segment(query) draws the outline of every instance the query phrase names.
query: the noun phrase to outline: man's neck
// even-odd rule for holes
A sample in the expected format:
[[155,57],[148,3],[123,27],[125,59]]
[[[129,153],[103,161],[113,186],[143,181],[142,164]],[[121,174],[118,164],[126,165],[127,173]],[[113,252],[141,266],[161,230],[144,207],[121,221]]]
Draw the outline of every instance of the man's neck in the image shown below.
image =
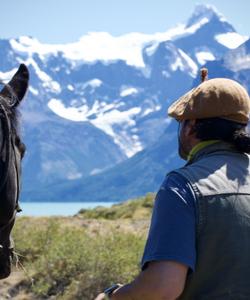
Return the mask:
[[190,161],[196,154],[198,152],[204,148],[215,143],[219,141],[220,140],[209,140],[205,141],[201,141],[196,144],[191,150],[188,155],[187,160],[188,161]]

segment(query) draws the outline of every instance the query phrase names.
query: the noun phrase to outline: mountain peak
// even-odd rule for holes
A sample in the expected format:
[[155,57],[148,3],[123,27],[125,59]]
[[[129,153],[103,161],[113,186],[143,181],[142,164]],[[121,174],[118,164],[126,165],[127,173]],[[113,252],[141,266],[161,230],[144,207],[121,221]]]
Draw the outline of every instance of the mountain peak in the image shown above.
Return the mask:
[[207,20],[208,21],[209,21],[215,17],[216,18],[223,22],[227,21],[226,20],[224,16],[212,5],[206,4],[197,4],[195,7],[194,11],[191,16],[188,20],[186,27],[189,27],[197,23],[206,18]]

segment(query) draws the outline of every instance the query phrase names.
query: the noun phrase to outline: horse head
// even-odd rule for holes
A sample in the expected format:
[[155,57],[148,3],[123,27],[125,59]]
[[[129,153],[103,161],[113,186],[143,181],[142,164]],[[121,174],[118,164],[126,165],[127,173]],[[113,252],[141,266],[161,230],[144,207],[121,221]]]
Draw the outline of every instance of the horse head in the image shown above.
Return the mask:
[[28,87],[29,75],[27,67],[23,64],[21,64],[18,70],[14,75],[8,84],[4,84],[3,88],[0,92],[0,279],[5,278],[11,273],[11,262],[13,255],[13,243],[10,236],[11,231],[14,225],[16,213],[19,209],[18,202],[20,187],[21,165],[21,160],[25,151],[25,147],[21,140],[19,135],[18,118],[18,106],[24,97]]

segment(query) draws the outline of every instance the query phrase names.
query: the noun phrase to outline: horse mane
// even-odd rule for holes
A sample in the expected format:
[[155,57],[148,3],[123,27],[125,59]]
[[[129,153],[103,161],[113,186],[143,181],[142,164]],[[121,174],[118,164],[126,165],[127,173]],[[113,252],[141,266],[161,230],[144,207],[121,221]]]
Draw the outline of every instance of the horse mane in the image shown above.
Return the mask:
[[[8,116],[10,121],[11,129],[15,134],[18,134],[20,129],[19,122],[20,117],[19,119],[20,114],[18,108],[11,104],[16,102],[16,97],[14,92],[8,84],[4,84],[1,80],[0,83],[0,85],[9,88],[7,89],[11,91],[10,96],[11,94],[11,99],[3,96],[0,93],[0,103],[6,112]],[[0,114],[2,117],[3,113],[0,108]]]

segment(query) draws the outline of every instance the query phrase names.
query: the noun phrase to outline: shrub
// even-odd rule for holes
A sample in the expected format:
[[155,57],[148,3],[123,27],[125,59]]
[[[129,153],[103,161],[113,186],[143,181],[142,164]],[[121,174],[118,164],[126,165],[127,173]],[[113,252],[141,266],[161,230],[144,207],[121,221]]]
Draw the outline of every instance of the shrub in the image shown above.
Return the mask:
[[98,207],[94,209],[82,209],[79,213],[82,217],[87,218],[114,220],[121,219],[135,219],[148,218],[151,214],[155,195],[153,193],[149,193],[144,197],[127,201],[122,203],[116,204],[109,208],[105,207]]
[[124,230],[112,227],[108,233],[104,234],[89,232],[85,229],[80,227],[66,226],[61,222],[57,221],[41,219],[23,218],[18,218],[14,232],[14,236],[17,252],[20,253],[22,261],[29,273],[34,279],[32,290],[36,297],[43,297],[46,299],[51,296],[56,295],[56,299],[62,299],[66,300],[75,299],[91,299],[106,287],[115,282],[125,283],[129,281],[138,273],[140,257],[141,257],[145,241],[145,235],[126,232]]

